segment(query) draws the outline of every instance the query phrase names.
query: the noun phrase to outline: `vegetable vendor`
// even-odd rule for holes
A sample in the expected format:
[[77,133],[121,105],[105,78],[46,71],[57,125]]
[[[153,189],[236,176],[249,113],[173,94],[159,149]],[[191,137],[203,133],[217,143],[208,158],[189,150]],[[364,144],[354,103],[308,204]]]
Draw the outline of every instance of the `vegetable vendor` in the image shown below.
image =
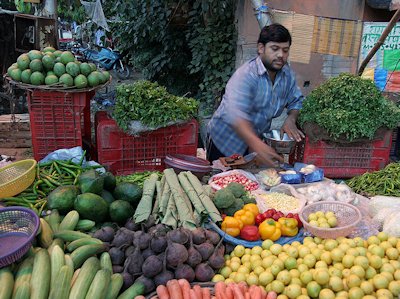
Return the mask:
[[285,27],[279,24],[272,24],[263,28],[260,33],[257,46],[258,56],[238,68],[228,82],[220,105],[214,114],[207,127],[207,160],[212,161],[222,157],[237,154],[245,155],[250,152],[256,152],[258,161],[269,166],[274,166],[275,161],[283,162],[283,158],[275,152],[275,150],[263,142],[261,138],[262,134],[270,130],[272,119],[281,115],[284,109],[287,108],[288,115],[281,129],[281,134],[287,133],[289,137],[299,141],[306,136],[296,127],[297,117],[302,106],[303,96],[296,83],[295,75],[287,63],[291,44],[291,35]]

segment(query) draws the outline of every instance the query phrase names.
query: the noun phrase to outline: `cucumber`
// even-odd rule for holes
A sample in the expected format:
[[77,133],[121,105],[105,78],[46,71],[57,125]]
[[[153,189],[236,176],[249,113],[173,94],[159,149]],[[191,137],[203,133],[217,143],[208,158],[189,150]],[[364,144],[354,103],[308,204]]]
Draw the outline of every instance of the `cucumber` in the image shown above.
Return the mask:
[[71,285],[70,287],[72,288],[80,272],[81,268],[79,268],[75,270],[73,274],[72,280],[71,281]]
[[69,298],[70,286],[73,274],[73,272],[69,266],[65,265],[63,266],[62,266],[56,278],[56,285],[51,291],[49,297],[49,299],[67,299]]
[[55,238],[52,243],[48,249],[49,254],[51,255],[51,253],[53,249],[56,245],[60,247],[60,249],[64,251],[64,242],[63,240],[59,238]]
[[50,262],[50,257],[48,251],[45,249],[40,249],[36,254],[34,260],[32,273],[32,277],[30,281],[30,286],[31,290],[30,299],[47,299],[49,294],[50,286],[51,267]]
[[60,220],[61,222],[59,213],[57,209],[53,209],[51,212],[50,216],[49,214],[49,218],[48,222],[53,232],[55,232],[59,230]]
[[65,265],[69,267],[70,268],[73,273],[74,271],[74,264],[72,259],[70,255],[66,254],[64,256],[65,261]]
[[11,298],[16,299],[30,299],[30,286],[29,282],[25,281],[24,281],[16,288],[15,293],[15,295]]
[[104,299],[106,295],[107,290],[109,286],[111,278],[111,272],[108,270],[104,269],[100,269],[96,274],[92,282],[86,295],[85,299]]
[[75,230],[82,231],[89,231],[95,226],[95,222],[91,220],[85,219],[81,219],[83,220],[79,220],[75,228]]
[[73,241],[67,245],[67,249],[70,253],[71,252],[78,248],[84,245],[98,244],[102,244],[104,243],[100,240],[96,238],[83,238]]
[[60,238],[65,241],[67,242],[71,242],[81,238],[90,238],[91,236],[87,234],[84,233],[71,230],[60,230],[55,233],[54,234],[54,238]]
[[84,299],[95,276],[97,272],[100,268],[100,264],[99,260],[95,257],[89,257],[83,264],[81,268],[77,278],[72,287],[70,292],[69,299]]
[[74,270],[80,267],[84,261],[90,257],[90,256],[104,252],[106,250],[106,246],[103,244],[93,244],[91,245],[85,245],[78,248],[71,253],[71,258],[73,262],[74,266]]
[[52,244],[53,240],[53,232],[49,224],[42,218],[40,218],[41,233],[39,235],[39,243],[42,248],[47,248]]
[[103,252],[100,257],[100,265],[101,269],[106,269],[110,271],[111,273],[113,272],[112,267],[112,263],[111,258],[108,252]]
[[135,296],[143,295],[144,293],[145,287],[143,283],[139,282],[136,282],[127,289],[120,295],[116,298],[119,299],[129,299],[137,297]]
[[120,273],[116,273],[112,275],[111,278],[110,284],[106,293],[106,295],[105,299],[116,299],[122,287],[123,283],[123,278],[121,274]]
[[55,287],[56,283],[56,278],[61,269],[61,267],[65,265],[65,259],[63,250],[57,245],[55,245],[50,255],[51,267],[51,273],[50,292]]
[[15,276],[14,286],[13,293],[13,298],[15,298],[17,289],[24,283],[28,283],[28,287],[31,279],[32,274],[34,257],[33,256],[31,257],[25,258],[19,266],[17,272]]
[[0,269],[0,299],[7,299],[11,298],[13,290],[14,284],[14,277],[9,267],[5,267],[5,268]]
[[79,214],[77,211],[73,210],[69,212],[68,213],[64,218],[61,223],[60,222],[59,229],[60,231],[65,230],[74,230],[79,220]]

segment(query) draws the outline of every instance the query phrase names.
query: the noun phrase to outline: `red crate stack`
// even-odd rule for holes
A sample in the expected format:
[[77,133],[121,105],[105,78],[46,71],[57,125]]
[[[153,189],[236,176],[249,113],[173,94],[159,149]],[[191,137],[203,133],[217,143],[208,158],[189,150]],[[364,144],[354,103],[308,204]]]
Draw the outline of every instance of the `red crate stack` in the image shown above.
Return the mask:
[[183,154],[195,156],[197,152],[198,134],[198,122],[194,119],[188,122],[182,124],[174,125],[143,133],[138,136],[131,136],[122,131],[114,120],[107,116],[106,112],[101,111],[96,114],[96,141],[98,162],[108,168],[108,170],[117,175],[129,174],[136,171],[157,170],[161,171],[165,168],[164,159],[167,154]]
[[342,144],[319,141],[311,143],[307,136],[304,142],[297,145],[295,151],[290,157],[290,163],[298,162],[302,162],[315,165],[323,169],[326,177],[333,178],[348,178],[362,174],[368,171],[375,171],[384,168],[389,162],[389,158],[392,140],[392,131],[387,130],[384,134],[381,139],[363,143],[356,143]]
[[40,160],[52,151],[63,148],[69,148],[77,146],[83,146],[84,141],[90,144],[91,140],[90,105],[90,101],[96,92],[92,91],[80,92],[67,92],[53,91],[35,90],[28,92],[28,106],[30,117],[30,121],[32,140],[33,152],[35,160]]

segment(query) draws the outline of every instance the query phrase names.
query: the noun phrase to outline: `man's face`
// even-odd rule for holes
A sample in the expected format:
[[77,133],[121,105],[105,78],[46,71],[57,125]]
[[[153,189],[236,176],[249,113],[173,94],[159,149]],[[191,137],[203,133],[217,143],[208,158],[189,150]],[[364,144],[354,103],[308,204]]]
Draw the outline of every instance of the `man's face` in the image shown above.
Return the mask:
[[264,45],[260,43],[258,45],[258,53],[264,65],[268,70],[276,72],[282,69],[282,68],[287,62],[290,47],[289,42],[274,42],[270,41]]

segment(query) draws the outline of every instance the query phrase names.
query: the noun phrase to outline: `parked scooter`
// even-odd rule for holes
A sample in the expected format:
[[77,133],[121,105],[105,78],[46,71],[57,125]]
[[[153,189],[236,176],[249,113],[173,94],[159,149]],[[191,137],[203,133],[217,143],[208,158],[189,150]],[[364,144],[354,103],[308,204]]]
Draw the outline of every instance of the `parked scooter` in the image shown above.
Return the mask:
[[130,76],[130,71],[127,65],[123,61],[123,55],[118,51],[109,48],[98,46],[101,51],[97,51],[89,47],[85,48],[75,45],[72,51],[78,60],[86,62],[92,62],[96,64],[98,68],[101,68],[107,70],[115,70],[117,76],[121,79],[128,79]]

